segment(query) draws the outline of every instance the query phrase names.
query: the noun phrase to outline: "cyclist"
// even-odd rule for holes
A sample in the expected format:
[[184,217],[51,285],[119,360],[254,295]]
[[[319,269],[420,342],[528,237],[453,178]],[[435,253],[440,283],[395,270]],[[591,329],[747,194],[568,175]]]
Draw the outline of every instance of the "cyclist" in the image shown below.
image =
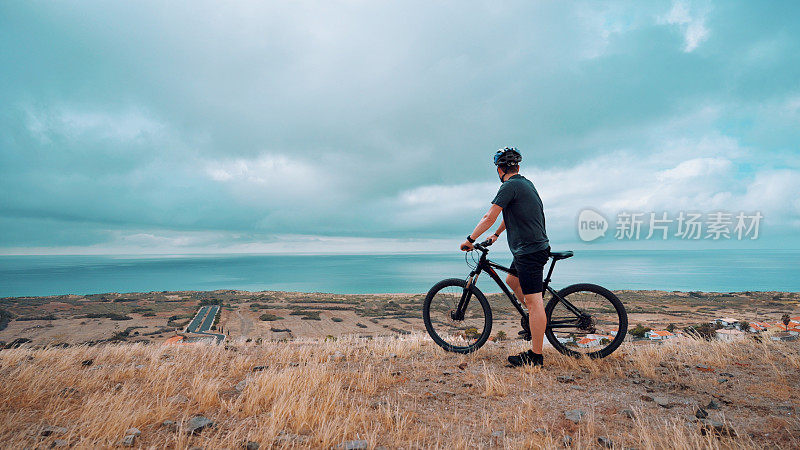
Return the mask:
[[511,266],[512,272],[506,279],[507,283],[528,308],[532,348],[519,354],[508,357],[508,361],[514,366],[528,365],[543,366],[542,347],[547,320],[543,304],[543,269],[548,259],[550,249],[545,230],[545,219],[542,202],[532,182],[519,174],[519,164],[523,158],[516,148],[506,147],[497,151],[493,158],[501,184],[489,210],[479,222],[474,230],[460,248],[465,251],[472,250],[474,242],[495,223],[501,211],[504,219],[490,239],[493,243],[505,229],[508,233],[507,237],[509,246],[514,258]]

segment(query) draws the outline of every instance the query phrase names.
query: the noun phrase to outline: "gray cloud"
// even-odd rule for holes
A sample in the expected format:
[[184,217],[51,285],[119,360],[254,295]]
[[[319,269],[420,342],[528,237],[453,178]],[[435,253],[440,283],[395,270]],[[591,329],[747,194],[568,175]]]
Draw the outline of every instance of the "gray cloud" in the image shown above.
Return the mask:
[[[541,177],[556,236],[564,241],[575,237],[554,227],[567,226],[579,204],[625,204],[634,196],[656,199],[664,184],[644,182],[696,158],[726,158],[731,162],[724,183],[698,184],[696,194],[684,191],[643,206],[675,207],[729,192],[732,199],[742,199],[771,173],[797,173],[800,107],[800,37],[795,30],[797,6],[787,2],[768,8],[748,4],[663,2],[644,5],[546,2],[397,4],[354,2],[220,5],[213,2],[82,3],[78,4],[9,2],[0,5],[0,180],[3,235],[0,248],[142,244],[124,236],[169,235],[169,245],[182,245],[176,234],[208,233],[207,247],[243,241],[268,242],[281,235],[394,238],[462,236],[488,205],[495,178],[489,159],[495,147],[519,145],[535,181]],[[641,174],[643,192],[618,187],[602,190],[608,201],[586,191],[594,185],[586,166],[600,173]],[[798,229],[798,206],[774,211],[784,235]],[[546,172],[574,175],[559,186]]]

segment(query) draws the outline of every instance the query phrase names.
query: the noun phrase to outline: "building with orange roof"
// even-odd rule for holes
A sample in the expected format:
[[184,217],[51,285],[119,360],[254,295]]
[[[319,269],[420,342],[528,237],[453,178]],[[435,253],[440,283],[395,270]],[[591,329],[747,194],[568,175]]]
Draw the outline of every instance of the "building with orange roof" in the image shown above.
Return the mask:
[[665,340],[671,338],[675,336],[674,334],[666,330],[652,330],[648,332],[647,331],[646,336],[651,340]]

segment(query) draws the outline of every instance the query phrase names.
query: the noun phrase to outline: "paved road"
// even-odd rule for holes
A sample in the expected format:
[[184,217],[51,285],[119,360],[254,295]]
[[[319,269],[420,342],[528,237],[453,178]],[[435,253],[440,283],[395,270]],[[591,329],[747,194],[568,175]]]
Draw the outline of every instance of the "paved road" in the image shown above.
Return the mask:
[[215,305],[210,307],[206,317],[198,331],[201,332],[205,332],[209,330],[212,326],[214,322],[216,315],[221,307],[216,305]]
[[217,341],[217,343],[221,343],[224,339],[225,335],[208,331],[213,326],[214,320],[220,308],[217,304],[212,306],[204,306],[199,309],[198,312],[186,328],[186,332],[190,333],[213,336]]
[[206,315],[208,311],[209,307],[207,306],[202,306],[198,312],[189,324],[186,329],[187,332],[196,332],[196,331],[202,322],[203,319]]

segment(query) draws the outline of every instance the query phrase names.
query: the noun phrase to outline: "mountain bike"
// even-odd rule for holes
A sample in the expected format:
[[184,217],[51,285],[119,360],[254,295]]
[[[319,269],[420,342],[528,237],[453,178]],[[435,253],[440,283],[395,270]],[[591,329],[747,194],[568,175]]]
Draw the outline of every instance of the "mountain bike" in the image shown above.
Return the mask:
[[[473,255],[474,266],[466,279],[452,278],[443,280],[433,286],[428,292],[423,305],[423,318],[427,331],[433,340],[446,351],[466,354],[477,350],[489,340],[492,327],[492,310],[486,296],[476,285],[479,275],[484,271],[494,280],[521,316],[520,322],[523,329],[520,333],[524,339],[530,340],[529,317],[523,305],[500,278],[496,270],[516,275],[512,269],[500,265],[488,259],[489,247],[492,243],[488,240],[481,243],[474,243],[474,250],[481,253],[479,259],[475,262],[473,250],[467,253]],[[571,285],[557,291],[549,286],[556,261],[573,257],[573,251],[551,252],[548,257],[553,258],[543,282],[544,293],[550,294],[545,309],[547,320],[545,335],[552,346],[562,354],[578,357],[602,358],[610,354],[619,347],[624,340],[628,328],[627,312],[618,297],[610,291],[598,285],[583,283]]]

